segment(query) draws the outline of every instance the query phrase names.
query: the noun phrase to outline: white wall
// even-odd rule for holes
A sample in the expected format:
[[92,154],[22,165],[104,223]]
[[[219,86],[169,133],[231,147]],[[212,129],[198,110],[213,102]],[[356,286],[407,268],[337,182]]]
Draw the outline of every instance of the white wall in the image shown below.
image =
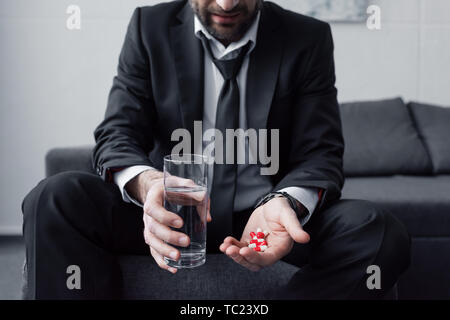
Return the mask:
[[[103,117],[108,93],[115,73],[118,55],[132,10],[137,6],[161,2],[148,0],[0,0],[0,160],[0,234],[20,233],[22,220],[20,206],[22,199],[44,176],[44,155],[51,147],[94,144],[92,131]],[[450,13],[450,0],[368,0],[373,4],[380,4],[382,11],[382,31],[369,31],[364,24],[333,24],[336,50],[337,83],[340,101],[360,99],[374,99],[401,95],[407,100],[418,100],[450,106]],[[66,30],[66,8],[71,4],[79,5],[82,13],[82,28],[78,31]],[[277,0],[280,4],[294,10],[299,6],[299,0]]]
[[407,100],[416,100],[450,106],[450,92],[449,88],[450,78],[450,0],[373,0],[369,3],[380,5],[382,12],[382,29],[378,31],[370,31],[363,25],[333,24],[334,39],[336,48],[337,82],[341,101],[356,99],[374,99],[382,97],[401,95]]

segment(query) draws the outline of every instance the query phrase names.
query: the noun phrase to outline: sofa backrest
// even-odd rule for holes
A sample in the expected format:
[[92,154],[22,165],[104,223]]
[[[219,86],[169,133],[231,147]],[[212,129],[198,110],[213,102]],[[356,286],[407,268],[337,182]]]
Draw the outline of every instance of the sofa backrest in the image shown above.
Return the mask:
[[80,146],[74,147],[55,148],[48,151],[46,155],[45,162],[45,169],[47,177],[52,176],[61,172],[70,171],[82,171],[91,173],[95,174],[92,163],[91,157],[93,149],[93,146]]
[[431,159],[434,174],[450,174],[450,107],[441,107],[413,102],[410,102],[408,106],[416,123],[419,135],[424,142]]
[[[365,176],[406,174],[411,175],[450,174],[450,108],[445,108],[412,102],[406,106],[401,98],[387,100],[345,103],[340,106],[345,144],[344,161],[344,170],[345,176]],[[93,146],[56,148],[49,151],[46,157],[46,175],[50,176],[60,172],[74,170],[95,173],[92,167],[91,158]]]
[[340,107],[345,145],[344,160],[344,172],[346,176],[362,176],[403,174],[426,175],[432,173],[432,163],[424,143],[420,137],[410,112],[408,108],[401,98],[364,102],[343,103]]

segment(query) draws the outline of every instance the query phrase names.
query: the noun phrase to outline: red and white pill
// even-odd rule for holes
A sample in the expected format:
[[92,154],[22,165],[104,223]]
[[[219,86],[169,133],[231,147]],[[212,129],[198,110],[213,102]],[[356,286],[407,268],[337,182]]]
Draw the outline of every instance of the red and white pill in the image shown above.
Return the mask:
[[253,249],[254,250],[260,252],[264,252],[268,247],[267,241],[266,243],[265,238],[269,233],[266,229],[263,232],[261,228],[257,228],[256,233],[254,232],[250,232],[250,235],[252,239],[249,244],[248,247]]

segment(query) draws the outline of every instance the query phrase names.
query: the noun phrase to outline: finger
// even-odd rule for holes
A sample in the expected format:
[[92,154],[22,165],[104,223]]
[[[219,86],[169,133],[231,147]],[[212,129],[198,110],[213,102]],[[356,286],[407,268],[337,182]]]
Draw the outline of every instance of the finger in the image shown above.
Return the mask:
[[180,256],[180,252],[176,249],[169,245],[164,242],[156,237],[151,233],[150,232],[147,236],[147,244],[163,256],[167,257],[173,260],[178,260]]
[[[196,209],[200,219],[202,223],[206,225],[207,222],[211,222],[211,217],[209,209],[209,202],[208,202],[202,201],[201,204],[196,206]],[[209,199],[207,200],[209,201]],[[206,216],[205,215],[206,212]],[[206,217],[206,221],[205,220]]]
[[160,223],[151,217],[145,219],[146,230],[147,228],[148,232],[154,235],[161,240],[174,245],[185,247],[189,246],[190,240],[186,234],[172,230],[168,227]]
[[229,243],[223,243],[219,246],[219,250],[224,253],[225,253],[228,247],[232,245]]
[[284,214],[281,215],[281,223],[294,241],[298,243],[306,243],[310,241],[310,237],[308,233],[304,231],[297,217],[297,216],[293,210],[289,210]]
[[147,207],[151,206],[150,207],[154,205],[155,204],[162,206],[164,198],[164,185],[162,181],[158,181],[153,185],[147,193],[146,198],[144,204],[144,212],[147,212],[149,208]]
[[226,238],[225,238],[223,243],[222,243],[219,248],[224,254],[226,251],[229,246],[234,245],[240,248],[241,248],[248,245],[247,244],[243,242],[241,242],[234,238],[230,236]]
[[152,216],[161,223],[176,228],[181,228],[183,224],[183,220],[176,214],[165,209],[163,205],[164,199],[164,186],[162,182],[160,182],[152,186],[147,195],[144,205],[143,209],[145,214]]
[[165,179],[165,183],[166,187],[186,187],[186,188],[190,187],[194,187],[198,186],[192,179],[182,178],[177,176],[171,175],[167,175]]
[[161,205],[155,202],[153,202],[144,207],[144,213],[150,216],[160,223],[167,226],[171,226],[175,228],[181,228],[183,225],[183,221],[180,216],[167,210]]
[[278,258],[273,252],[268,251],[262,252],[258,252],[247,247],[244,247],[240,249],[239,254],[247,261],[252,264],[253,264],[266,267],[272,265],[282,257]]
[[177,272],[177,269],[172,267],[168,266],[164,260],[163,256],[154,249],[150,247],[150,251],[155,261],[161,269],[167,270],[168,271],[174,274]]
[[239,254],[239,252],[240,248],[234,245],[231,245],[226,251],[227,256],[231,258],[237,263],[252,271],[256,272],[260,270],[261,266],[248,262],[243,256]]
[[[189,205],[193,206],[196,205],[200,205],[204,200],[207,195],[206,187],[200,185],[195,183],[192,179],[188,179],[170,175],[165,177],[164,183],[166,191],[166,196],[169,197],[171,202],[176,203],[182,205]],[[190,192],[180,192],[180,189],[176,192],[168,192],[167,188],[191,188]]]
[[207,194],[205,190],[203,190],[192,192],[186,193],[188,192],[182,192],[178,191],[176,192],[168,190],[166,190],[166,194],[165,195],[168,200],[172,203],[182,205],[188,205],[192,206],[197,205],[201,205],[205,202],[205,198]]
[[224,241],[219,247],[219,250],[224,253],[226,252],[227,248],[231,246],[232,244],[233,243]]
[[245,247],[249,244],[243,241],[240,241],[235,238],[231,236],[229,236],[224,239],[225,244],[226,243],[230,243],[240,248],[243,247]]

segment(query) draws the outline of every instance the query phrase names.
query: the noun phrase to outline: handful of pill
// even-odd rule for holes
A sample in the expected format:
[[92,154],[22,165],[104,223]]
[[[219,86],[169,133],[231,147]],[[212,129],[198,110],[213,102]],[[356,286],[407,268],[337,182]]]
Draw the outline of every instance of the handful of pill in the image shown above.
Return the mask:
[[266,238],[269,233],[269,232],[265,230],[263,231],[259,228],[254,232],[250,232],[250,235],[252,239],[247,247],[251,248],[256,251],[264,252],[268,247],[267,243],[265,240],[265,236]]

